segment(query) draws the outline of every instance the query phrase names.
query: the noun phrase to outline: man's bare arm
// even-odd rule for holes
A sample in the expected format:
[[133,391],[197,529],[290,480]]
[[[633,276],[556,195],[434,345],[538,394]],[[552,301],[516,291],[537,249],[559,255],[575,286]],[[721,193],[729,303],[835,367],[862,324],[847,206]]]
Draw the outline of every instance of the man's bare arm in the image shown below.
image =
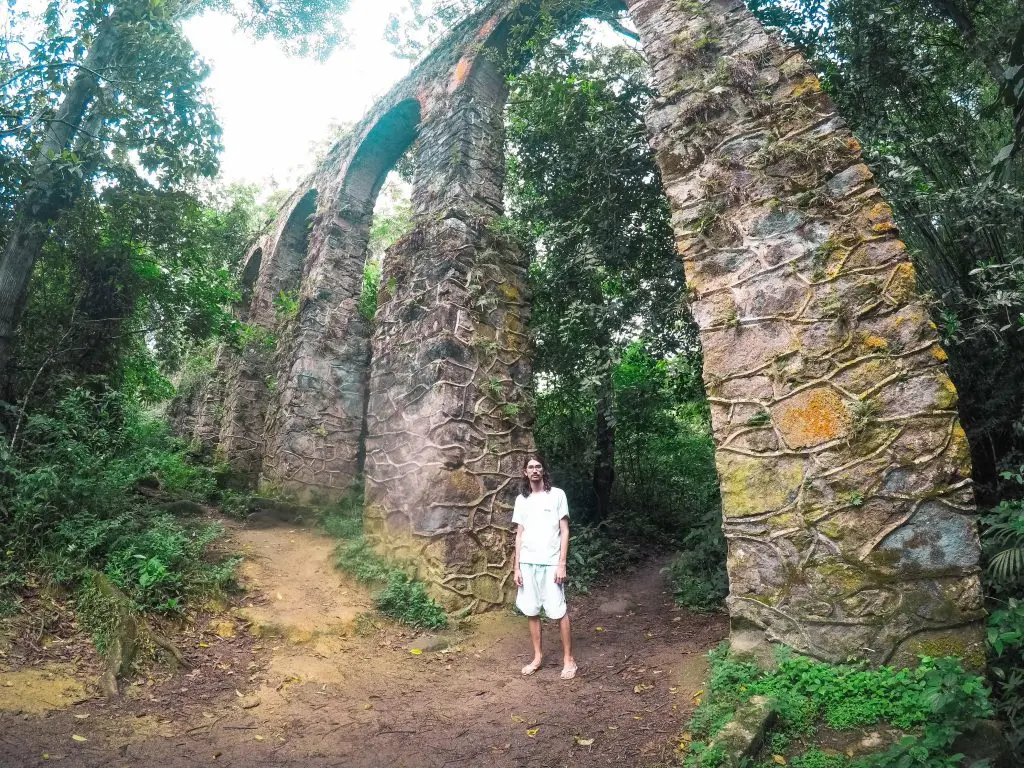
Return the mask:
[[569,542],[569,521],[567,517],[560,518],[560,549],[559,560],[555,574],[555,582],[559,584],[563,583],[566,578],[567,555]]
[[522,538],[523,528],[522,524],[517,524],[514,554],[514,584],[518,587],[522,586],[523,582],[520,564],[520,554]]

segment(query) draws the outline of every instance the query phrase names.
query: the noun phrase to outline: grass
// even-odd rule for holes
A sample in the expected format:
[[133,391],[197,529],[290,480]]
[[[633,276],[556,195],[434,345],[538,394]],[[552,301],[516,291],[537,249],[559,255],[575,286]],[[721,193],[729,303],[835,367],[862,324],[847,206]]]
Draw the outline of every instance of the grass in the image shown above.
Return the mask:
[[441,605],[429,595],[425,584],[409,575],[401,568],[378,555],[364,535],[362,513],[362,486],[357,484],[347,496],[325,511],[320,526],[331,536],[340,539],[336,552],[336,566],[362,583],[381,588],[375,599],[375,606],[380,613],[407,625],[421,628],[438,629],[448,626],[448,617]]

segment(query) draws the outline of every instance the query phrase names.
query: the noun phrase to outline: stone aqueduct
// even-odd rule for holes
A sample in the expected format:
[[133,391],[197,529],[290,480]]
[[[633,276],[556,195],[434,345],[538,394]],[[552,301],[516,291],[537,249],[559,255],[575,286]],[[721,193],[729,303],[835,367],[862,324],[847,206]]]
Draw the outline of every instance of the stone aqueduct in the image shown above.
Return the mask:
[[[740,0],[637,0],[628,7],[660,94],[646,117],[702,337],[727,540],[733,634],[778,640],[819,658],[905,663],[919,652],[978,658],[982,609],[968,448],[935,330],[915,294],[915,275],[892,219],[853,138],[803,59],[764,30]],[[275,333],[276,348],[253,342],[242,355],[222,349],[214,378],[198,396],[184,429],[222,452],[239,471],[310,501],[337,499],[364,470],[366,529],[382,549],[413,562],[447,607],[479,610],[504,602],[510,591],[511,508],[524,455],[532,446],[528,393],[531,381],[525,272],[528,257],[491,225],[502,212],[504,49],[510,36],[540,20],[537,4],[495,0],[463,23],[380,102],[285,204],[277,226],[248,255],[241,312],[250,323]],[[373,203],[385,175],[416,138],[413,230],[387,252],[374,330],[357,310]],[[282,320],[273,297],[298,289],[298,316]]]

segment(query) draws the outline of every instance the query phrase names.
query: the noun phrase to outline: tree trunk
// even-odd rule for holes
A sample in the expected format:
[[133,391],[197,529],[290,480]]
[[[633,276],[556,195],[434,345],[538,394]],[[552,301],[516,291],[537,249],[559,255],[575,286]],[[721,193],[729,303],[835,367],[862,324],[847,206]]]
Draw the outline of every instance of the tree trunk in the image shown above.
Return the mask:
[[596,445],[594,465],[593,483],[596,499],[596,515],[599,522],[606,519],[611,509],[611,498],[615,476],[615,432],[613,408],[614,401],[612,375],[612,368],[610,363],[600,382],[597,397],[595,424],[595,435]]
[[26,302],[31,275],[36,260],[46,240],[50,222],[72,206],[78,184],[68,184],[61,170],[65,153],[72,145],[99,91],[100,79],[113,63],[119,47],[118,13],[101,23],[83,64],[78,70],[55,116],[48,120],[38,154],[33,164],[15,221],[0,258],[0,383],[5,381],[16,329]]

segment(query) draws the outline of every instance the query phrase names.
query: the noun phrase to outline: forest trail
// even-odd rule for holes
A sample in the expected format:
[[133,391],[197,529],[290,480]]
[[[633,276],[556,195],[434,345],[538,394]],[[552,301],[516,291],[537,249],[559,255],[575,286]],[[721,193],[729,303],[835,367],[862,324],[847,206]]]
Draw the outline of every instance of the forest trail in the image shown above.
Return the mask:
[[[580,675],[570,683],[561,680],[556,626],[545,625],[546,666],[528,679],[518,673],[531,654],[525,619],[505,612],[476,617],[440,634],[426,634],[368,616],[371,595],[332,568],[334,541],[303,528],[230,526],[225,546],[246,556],[240,571],[248,590],[235,607],[211,612],[176,638],[192,668],[136,680],[117,702],[71,687],[67,663],[48,671],[44,662],[19,671],[16,649],[0,659],[0,692],[21,687],[20,674],[49,675],[47,686],[72,692],[34,708],[14,696],[0,697],[0,766],[189,766],[200,764],[235,766],[479,766],[662,765],[671,757],[674,736],[683,730],[707,671],[705,652],[728,634],[725,615],[697,616],[675,606],[662,581],[662,561],[653,561],[570,603]],[[77,660],[77,679],[96,667],[87,658]]]

